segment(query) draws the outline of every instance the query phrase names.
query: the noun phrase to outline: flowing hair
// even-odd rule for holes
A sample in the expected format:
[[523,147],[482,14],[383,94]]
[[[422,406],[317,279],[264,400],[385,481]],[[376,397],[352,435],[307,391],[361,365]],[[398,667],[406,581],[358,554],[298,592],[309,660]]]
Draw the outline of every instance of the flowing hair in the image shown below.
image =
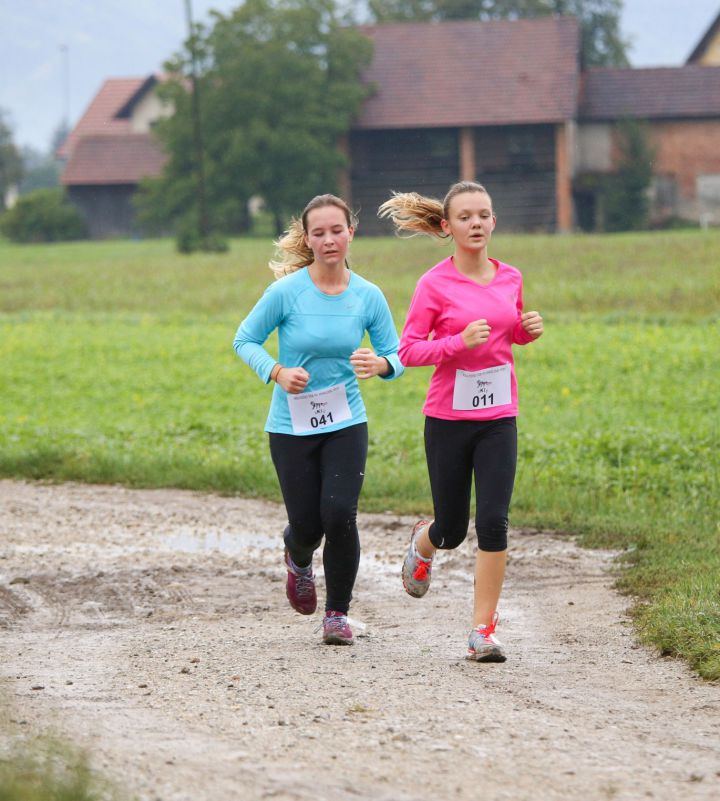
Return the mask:
[[378,208],[378,217],[390,219],[397,233],[408,231],[410,236],[425,234],[440,239],[450,238],[450,234],[444,232],[441,223],[443,219],[448,219],[450,203],[455,196],[462,193],[475,192],[489,194],[482,184],[472,181],[460,181],[451,186],[442,202],[434,198],[430,198],[414,192],[404,193],[393,192],[393,196]]
[[323,194],[315,197],[305,206],[300,218],[293,217],[288,228],[282,236],[274,242],[275,250],[274,256],[268,265],[277,279],[294,272],[313,263],[314,253],[304,240],[307,232],[307,218],[310,211],[329,206],[335,206],[343,211],[349,227],[357,228],[358,222],[357,217],[342,199],[332,194]]

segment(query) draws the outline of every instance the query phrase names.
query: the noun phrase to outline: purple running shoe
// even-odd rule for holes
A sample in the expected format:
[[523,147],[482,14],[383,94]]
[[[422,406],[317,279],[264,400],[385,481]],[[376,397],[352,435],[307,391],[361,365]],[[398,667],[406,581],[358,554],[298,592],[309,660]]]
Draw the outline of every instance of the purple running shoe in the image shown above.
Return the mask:
[[340,612],[329,610],[325,615],[322,626],[323,632],[323,643],[331,645],[353,645],[353,634],[348,622],[347,615]]
[[286,594],[292,608],[299,613],[305,615],[313,614],[317,606],[317,597],[314,576],[311,565],[304,569],[294,565],[286,548],[285,551],[285,562],[287,569]]

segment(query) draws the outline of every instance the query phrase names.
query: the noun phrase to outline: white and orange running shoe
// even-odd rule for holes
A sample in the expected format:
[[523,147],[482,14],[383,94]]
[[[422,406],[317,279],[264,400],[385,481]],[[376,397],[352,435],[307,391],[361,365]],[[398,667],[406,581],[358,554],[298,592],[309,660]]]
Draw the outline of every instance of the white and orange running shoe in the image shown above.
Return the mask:
[[418,553],[415,540],[419,531],[423,526],[429,525],[427,520],[421,520],[416,523],[412,530],[409,546],[402,567],[402,579],[404,587],[407,593],[414,597],[423,597],[430,585],[432,566],[432,558],[426,559]]
[[507,660],[502,643],[498,639],[495,635],[495,631],[498,620],[498,613],[495,611],[490,624],[477,626],[470,633],[468,641],[468,647],[466,659],[479,662],[503,662]]

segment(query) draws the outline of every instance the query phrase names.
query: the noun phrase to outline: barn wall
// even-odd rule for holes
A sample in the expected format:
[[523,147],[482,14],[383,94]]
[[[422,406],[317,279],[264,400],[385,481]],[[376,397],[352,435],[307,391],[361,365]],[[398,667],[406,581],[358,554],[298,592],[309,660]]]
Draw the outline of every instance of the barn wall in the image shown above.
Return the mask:
[[498,225],[504,230],[527,231],[555,231],[557,222],[555,187],[555,133],[553,125],[538,126],[510,126],[475,129],[475,157],[477,177],[487,188],[492,195],[494,208],[498,217]]
[[392,191],[415,191],[432,196],[442,198],[450,185],[459,178],[459,138],[457,129],[404,129],[376,131],[353,131],[350,136],[351,180],[351,199],[353,207],[360,212],[360,234],[387,234],[392,230],[389,224],[380,221],[376,215],[378,206],[390,197]]
[[[350,135],[349,152],[351,163],[351,198],[353,206],[361,211],[360,233],[373,234],[390,233],[390,226],[376,219],[376,208],[395,191],[415,191],[441,199],[451,184],[460,179],[460,128],[404,130],[355,131]],[[504,230],[533,231],[554,231],[557,223],[555,191],[555,131],[552,125],[537,126],[510,126],[472,129],[476,179],[487,186]]]
[[131,203],[131,199],[136,189],[135,185],[87,185],[85,186],[67,186],[67,193],[70,200],[78,209],[87,223],[90,238],[95,239],[129,236],[137,233],[137,225],[135,221],[135,212]]

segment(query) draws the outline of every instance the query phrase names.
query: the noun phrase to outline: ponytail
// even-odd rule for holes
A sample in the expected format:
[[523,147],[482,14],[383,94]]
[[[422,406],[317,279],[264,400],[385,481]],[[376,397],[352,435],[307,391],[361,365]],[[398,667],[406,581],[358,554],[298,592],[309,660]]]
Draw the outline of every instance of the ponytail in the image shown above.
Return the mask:
[[390,219],[397,232],[408,231],[411,236],[417,234],[424,234],[445,240],[449,235],[442,230],[441,221],[443,217],[443,204],[438,200],[426,197],[414,192],[404,193],[393,192],[393,196],[379,207],[378,217]]
[[444,240],[452,236],[443,231],[441,221],[448,218],[450,203],[455,196],[462,193],[475,192],[489,194],[482,184],[472,181],[460,181],[451,186],[442,202],[433,198],[429,198],[414,192],[406,193],[393,192],[393,196],[378,208],[378,217],[390,219],[398,233],[402,231],[409,231],[411,236],[420,233]]
[[312,263],[314,256],[312,251],[305,242],[303,225],[301,219],[293,218],[288,229],[279,239],[274,242],[275,248],[274,258],[268,264],[277,279],[296,271]]

